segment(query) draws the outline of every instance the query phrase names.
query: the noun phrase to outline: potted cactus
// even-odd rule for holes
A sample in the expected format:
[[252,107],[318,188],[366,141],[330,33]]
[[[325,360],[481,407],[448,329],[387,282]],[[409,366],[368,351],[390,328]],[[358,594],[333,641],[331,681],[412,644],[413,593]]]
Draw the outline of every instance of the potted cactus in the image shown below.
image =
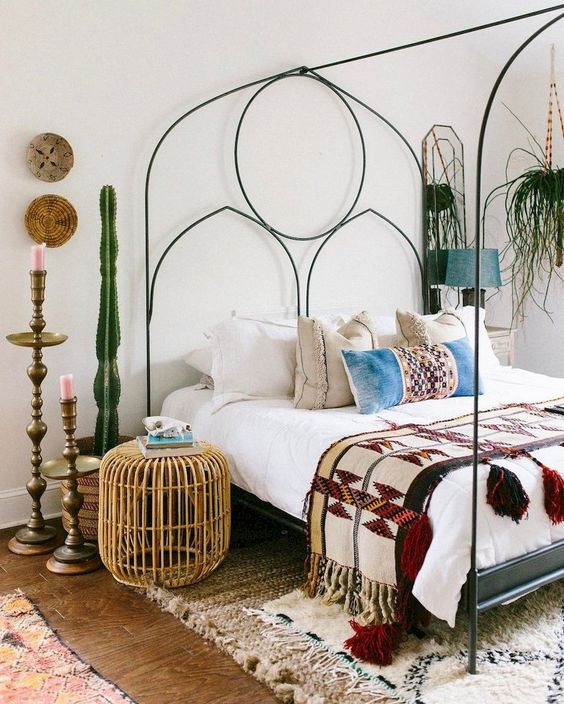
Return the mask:
[[116,217],[116,196],[113,186],[103,186],[100,195],[100,209],[102,225],[100,252],[100,268],[101,278],[100,303],[96,342],[96,351],[98,362],[98,367],[93,386],[96,403],[98,407],[93,450],[95,455],[102,456],[110,449],[118,444],[119,435],[118,428],[118,407],[121,389],[119,374],[117,364],[117,352],[120,342],[120,328],[117,296],[116,269],[118,246],[115,221]]
[[[100,267],[101,281],[99,314],[96,338],[96,353],[98,361],[98,367],[93,386],[94,394],[98,410],[94,436],[79,438],[77,441],[81,454],[102,456],[114,446],[132,438],[119,435],[118,409],[121,387],[117,364],[117,352],[120,342],[120,329],[117,294],[116,269],[118,246],[116,227],[116,196],[114,186],[103,186],[100,193],[101,234],[100,251]],[[84,503],[79,515],[82,531],[86,538],[97,538],[98,489],[98,473],[79,479],[79,488],[85,499]],[[68,516],[63,509],[63,525],[68,530]],[[63,494],[66,490],[63,481],[60,488]]]

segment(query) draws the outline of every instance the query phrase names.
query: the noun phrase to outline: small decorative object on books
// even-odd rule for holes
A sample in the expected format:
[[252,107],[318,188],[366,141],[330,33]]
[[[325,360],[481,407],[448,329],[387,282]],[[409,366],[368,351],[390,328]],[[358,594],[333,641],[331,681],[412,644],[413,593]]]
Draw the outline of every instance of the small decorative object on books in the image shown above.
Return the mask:
[[191,430],[185,432],[182,434],[175,437],[155,436],[148,434],[147,439],[147,448],[163,448],[194,447],[194,437]]
[[190,425],[180,420],[164,416],[150,416],[142,419],[142,422],[150,436],[154,437],[173,438],[179,437],[187,432],[191,432]]
[[137,436],[136,440],[138,448],[146,459],[165,457],[180,457],[190,455],[199,455],[202,451],[202,447],[198,442],[190,441],[192,442],[179,441],[175,442],[175,439],[166,438],[166,442],[156,442],[148,443],[152,436]]

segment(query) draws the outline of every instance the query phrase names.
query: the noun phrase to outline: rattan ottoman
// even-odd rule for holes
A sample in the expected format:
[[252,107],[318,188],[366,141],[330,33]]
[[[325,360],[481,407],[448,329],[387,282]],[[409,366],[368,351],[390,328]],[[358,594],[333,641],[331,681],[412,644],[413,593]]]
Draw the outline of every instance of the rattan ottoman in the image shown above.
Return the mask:
[[202,443],[202,454],[170,458],[144,459],[134,440],[118,446],[105,455],[100,466],[99,489],[100,500],[98,530],[99,550],[102,561],[118,582],[133,586],[145,586],[151,583],[168,587],[179,587],[199,581],[216,568],[224,558],[229,548],[231,515],[229,470],[226,458],[219,449],[207,443]]

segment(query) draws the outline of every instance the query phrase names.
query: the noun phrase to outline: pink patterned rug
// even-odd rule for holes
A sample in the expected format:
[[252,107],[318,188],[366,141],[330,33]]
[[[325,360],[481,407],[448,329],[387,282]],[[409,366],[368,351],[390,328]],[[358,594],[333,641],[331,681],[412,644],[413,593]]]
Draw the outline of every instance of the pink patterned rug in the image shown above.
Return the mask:
[[8,704],[135,704],[133,700],[112,683],[101,676],[66,645],[58,637],[48,625],[39,610],[20,590],[0,596],[0,703]]

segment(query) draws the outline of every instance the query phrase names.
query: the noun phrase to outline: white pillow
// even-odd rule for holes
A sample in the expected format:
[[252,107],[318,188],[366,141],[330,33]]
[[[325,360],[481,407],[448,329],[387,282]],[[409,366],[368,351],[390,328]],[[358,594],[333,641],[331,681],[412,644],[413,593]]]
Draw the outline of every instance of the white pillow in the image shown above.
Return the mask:
[[377,338],[378,347],[382,348],[387,347],[393,347],[397,345],[397,340],[398,336],[396,326],[396,315],[384,316],[383,315],[375,316],[370,315],[373,330],[376,334]]
[[212,406],[214,412],[230,402],[263,398],[289,398],[293,396],[296,361],[296,352],[297,328],[293,325],[262,321],[231,318],[216,325],[205,333],[211,344],[212,354],[212,366],[211,375],[214,381],[214,392]]
[[211,376],[212,366],[212,347],[208,345],[204,347],[191,350],[183,359],[186,364],[192,367],[204,375]]
[[[486,372],[498,369],[501,365],[500,361],[493,351],[492,344],[485,326],[485,310],[480,307],[479,350],[479,368],[481,372]],[[473,306],[464,306],[454,310],[455,314],[461,319],[466,329],[467,334],[472,350],[474,350],[474,320],[475,310]]]

